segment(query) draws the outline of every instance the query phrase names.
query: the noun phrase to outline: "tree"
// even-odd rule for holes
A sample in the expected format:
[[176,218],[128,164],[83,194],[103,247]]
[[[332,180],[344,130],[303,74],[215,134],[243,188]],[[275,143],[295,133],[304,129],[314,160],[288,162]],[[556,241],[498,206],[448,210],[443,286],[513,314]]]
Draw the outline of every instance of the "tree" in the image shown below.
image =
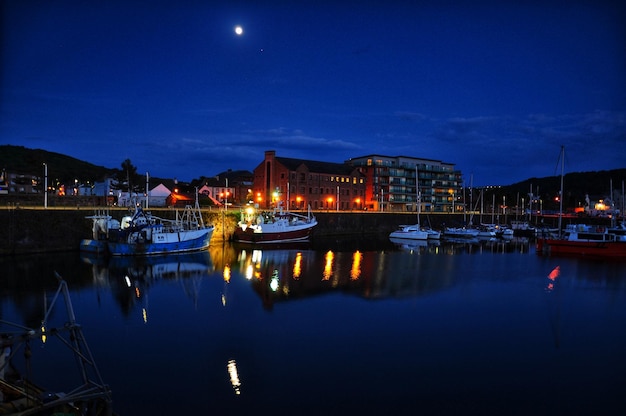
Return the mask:
[[141,176],[137,174],[137,169],[132,163],[130,159],[127,159],[122,162],[121,167],[121,171],[118,171],[116,177],[117,184],[115,185],[115,189],[125,190],[129,192],[137,192],[142,190]]

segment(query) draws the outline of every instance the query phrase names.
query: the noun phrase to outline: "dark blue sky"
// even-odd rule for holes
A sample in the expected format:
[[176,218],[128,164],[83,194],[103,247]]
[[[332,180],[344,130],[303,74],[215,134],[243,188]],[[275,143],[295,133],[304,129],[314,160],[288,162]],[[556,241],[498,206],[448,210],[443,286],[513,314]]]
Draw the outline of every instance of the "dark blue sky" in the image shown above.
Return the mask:
[[[227,169],[253,169],[262,161],[265,150],[275,150],[279,156],[338,162],[372,153],[421,157],[454,163],[474,185],[503,184],[558,174],[557,164],[561,145],[566,147],[566,172],[626,168],[626,16],[618,1],[417,1],[413,2],[271,1],[65,1],[1,0],[0,144],[22,145],[66,154],[99,165],[118,168],[127,157],[142,172],[184,180],[213,175]],[[233,31],[237,24],[244,28],[241,37]]]

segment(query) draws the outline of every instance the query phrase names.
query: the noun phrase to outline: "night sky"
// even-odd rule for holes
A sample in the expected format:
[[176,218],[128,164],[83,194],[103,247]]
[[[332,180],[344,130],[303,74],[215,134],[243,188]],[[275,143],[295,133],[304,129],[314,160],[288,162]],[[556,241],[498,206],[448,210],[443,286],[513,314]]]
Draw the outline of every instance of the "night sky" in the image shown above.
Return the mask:
[[559,148],[566,146],[565,172],[626,168],[626,8],[617,1],[404,1],[400,2],[292,1],[135,1],[1,0],[0,142],[61,153],[113,169],[129,158],[142,174],[186,181],[230,169],[254,169],[264,158],[264,150],[275,150],[278,156],[337,162],[370,154],[413,156],[453,163],[474,186],[511,184],[532,177],[559,175]]

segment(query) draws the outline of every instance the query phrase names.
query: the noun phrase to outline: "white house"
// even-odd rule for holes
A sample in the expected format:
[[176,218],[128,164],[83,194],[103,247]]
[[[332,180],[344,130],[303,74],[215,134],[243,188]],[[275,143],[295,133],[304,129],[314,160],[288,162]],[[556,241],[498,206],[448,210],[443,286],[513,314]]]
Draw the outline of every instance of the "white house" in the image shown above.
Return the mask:
[[[149,191],[149,195],[148,202],[147,206],[160,207],[166,207],[166,201],[169,196],[171,192],[166,186],[161,183]],[[146,206],[145,201],[145,196],[142,201],[142,205]]]
[[150,190],[147,199],[145,193],[134,193],[130,194],[127,192],[117,191],[117,195],[118,199],[117,202],[119,206],[133,206],[134,203],[137,203],[144,207],[165,207],[167,199],[172,192],[163,184],[160,184]]

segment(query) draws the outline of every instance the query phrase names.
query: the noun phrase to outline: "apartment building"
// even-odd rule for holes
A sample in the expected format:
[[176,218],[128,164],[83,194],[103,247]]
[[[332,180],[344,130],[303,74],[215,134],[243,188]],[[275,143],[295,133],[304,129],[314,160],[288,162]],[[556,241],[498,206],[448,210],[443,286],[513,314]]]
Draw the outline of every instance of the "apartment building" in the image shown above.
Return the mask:
[[463,211],[464,207],[462,198],[463,186],[462,173],[455,169],[455,165],[437,160],[426,159],[402,156],[368,155],[349,159],[345,163],[354,168],[358,168],[365,177],[367,185],[365,197],[365,206],[369,209],[380,211],[397,211],[404,212],[417,210],[417,196],[419,191],[422,212],[456,212]]

